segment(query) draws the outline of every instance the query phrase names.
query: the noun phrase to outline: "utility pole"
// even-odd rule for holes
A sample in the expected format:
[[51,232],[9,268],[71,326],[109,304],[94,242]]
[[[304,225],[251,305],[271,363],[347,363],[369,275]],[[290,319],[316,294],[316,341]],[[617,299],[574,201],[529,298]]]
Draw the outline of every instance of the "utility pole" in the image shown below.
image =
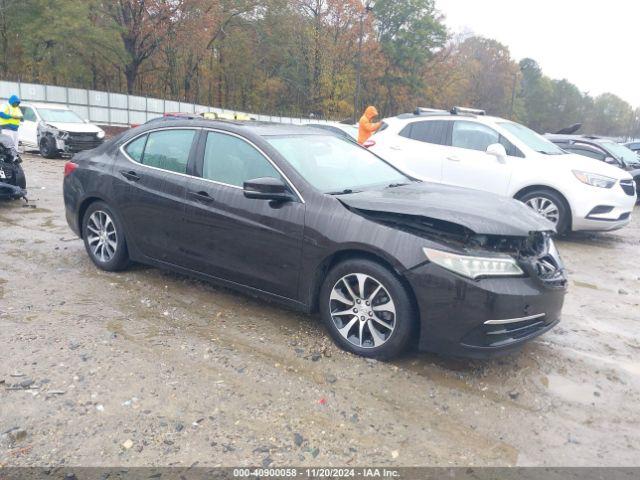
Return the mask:
[[367,1],[363,9],[360,14],[359,25],[359,31],[358,46],[356,66],[356,85],[354,97],[354,123],[358,121],[358,115],[361,108],[360,105],[361,85],[362,55],[362,49],[364,33],[364,18],[373,8],[370,1]]

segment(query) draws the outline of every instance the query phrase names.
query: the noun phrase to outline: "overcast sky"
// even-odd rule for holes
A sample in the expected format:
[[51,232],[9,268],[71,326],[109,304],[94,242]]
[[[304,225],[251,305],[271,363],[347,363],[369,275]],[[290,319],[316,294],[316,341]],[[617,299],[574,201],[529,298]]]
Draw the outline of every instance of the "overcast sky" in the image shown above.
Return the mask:
[[565,78],[577,85],[579,89],[594,96],[607,91],[618,95],[636,107],[640,107],[640,0],[436,0],[437,9],[446,17],[445,22],[448,28],[454,32],[467,31],[495,39],[508,46],[516,61],[526,57],[534,58],[541,66],[545,74],[556,79]]

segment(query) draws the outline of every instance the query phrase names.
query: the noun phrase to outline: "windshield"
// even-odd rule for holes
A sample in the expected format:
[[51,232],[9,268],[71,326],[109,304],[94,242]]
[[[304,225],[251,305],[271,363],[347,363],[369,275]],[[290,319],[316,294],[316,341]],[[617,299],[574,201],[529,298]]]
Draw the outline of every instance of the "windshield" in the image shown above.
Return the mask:
[[410,183],[410,179],[373,154],[349,141],[332,135],[289,135],[283,136],[264,137],[293,166],[301,176],[317,189],[324,193],[335,194],[357,192],[368,188],[380,186],[389,186]]
[[560,155],[567,154],[562,149],[532,130],[520,124],[509,122],[501,122],[499,125],[513,135],[519,140],[535,151],[547,155]]
[[615,155],[618,160],[622,160],[627,165],[638,163],[640,162],[640,159],[636,153],[628,148],[622,145],[616,143],[612,141],[600,141],[601,145]]
[[46,122],[63,123],[84,123],[84,120],[74,112],[70,110],[58,109],[54,109],[38,108],[38,112],[43,120]]

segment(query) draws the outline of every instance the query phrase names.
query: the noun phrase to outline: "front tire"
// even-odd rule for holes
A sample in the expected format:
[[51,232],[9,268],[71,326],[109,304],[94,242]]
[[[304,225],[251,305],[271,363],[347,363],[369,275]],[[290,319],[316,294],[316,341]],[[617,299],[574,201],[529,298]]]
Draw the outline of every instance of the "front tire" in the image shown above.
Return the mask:
[[352,259],[339,264],[329,271],[321,287],[319,300],[321,317],[332,338],[343,349],[365,357],[387,360],[397,356],[406,350],[411,340],[416,322],[416,317],[410,295],[398,277],[387,268],[375,262],[364,259]]
[[555,225],[557,232],[561,235],[567,233],[571,227],[571,223],[570,210],[566,202],[562,196],[553,191],[545,189],[538,189],[526,193],[518,198],[523,203],[544,217]]
[[40,141],[39,146],[39,150],[42,157],[49,159],[53,159],[59,156],[58,150],[54,138],[49,135],[45,135]]
[[95,202],[88,207],[83,218],[82,227],[82,232],[86,251],[93,262],[100,269],[111,272],[124,270],[129,264],[129,256],[123,227],[118,218],[107,204],[103,202]]
[[14,170],[15,180],[16,186],[17,186],[23,189],[26,189],[26,177],[23,169],[21,165],[16,163],[15,165],[14,163]]

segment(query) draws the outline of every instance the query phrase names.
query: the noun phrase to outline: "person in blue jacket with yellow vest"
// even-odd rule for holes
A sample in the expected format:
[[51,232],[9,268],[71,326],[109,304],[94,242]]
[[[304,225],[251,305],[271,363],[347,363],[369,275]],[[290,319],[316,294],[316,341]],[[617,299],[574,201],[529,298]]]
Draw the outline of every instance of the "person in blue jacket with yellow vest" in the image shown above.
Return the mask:
[[18,149],[18,131],[23,115],[21,109],[19,108],[20,102],[20,98],[16,95],[12,95],[9,99],[8,103],[5,104],[0,107],[0,127],[2,131],[2,134],[6,135],[12,138],[15,148]]

